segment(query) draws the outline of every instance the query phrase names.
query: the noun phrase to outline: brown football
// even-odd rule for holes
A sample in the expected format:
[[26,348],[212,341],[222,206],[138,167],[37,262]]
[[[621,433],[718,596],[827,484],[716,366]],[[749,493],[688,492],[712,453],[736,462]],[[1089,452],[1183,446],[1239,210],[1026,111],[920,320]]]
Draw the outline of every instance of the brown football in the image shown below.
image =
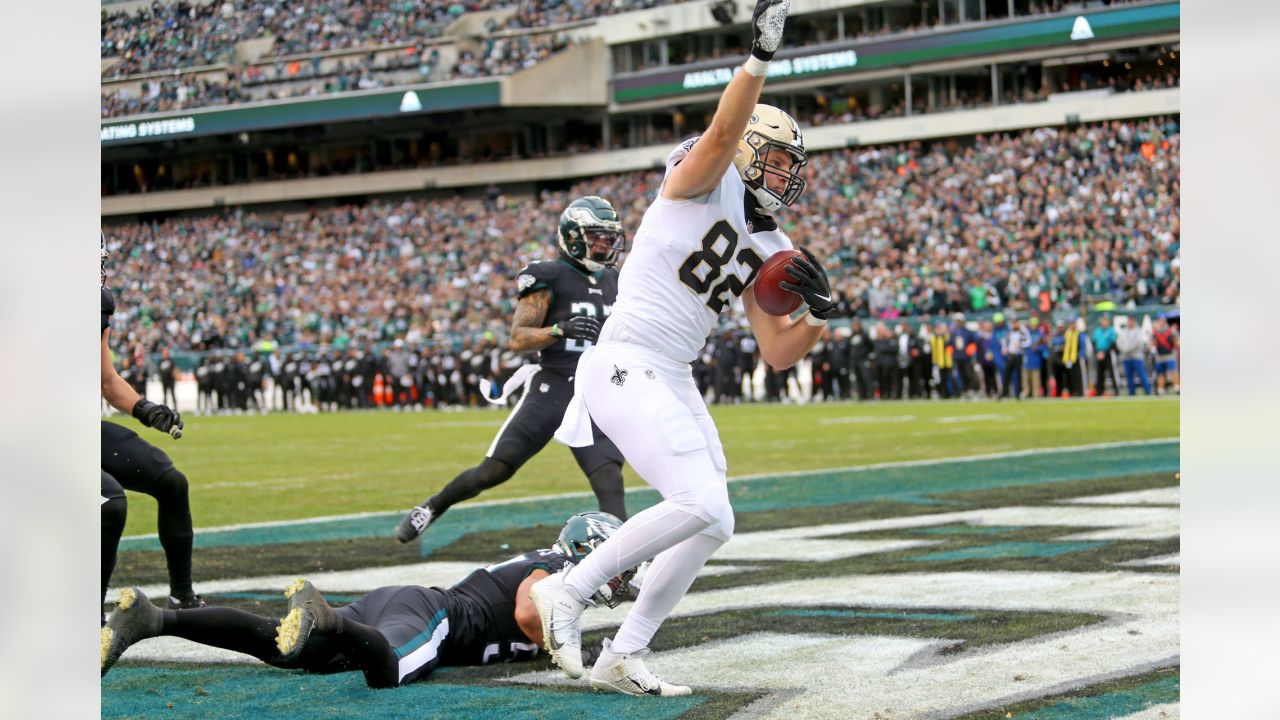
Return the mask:
[[787,282],[794,284],[796,280],[785,269],[793,257],[804,257],[802,253],[794,249],[779,251],[766,260],[759,272],[753,287],[757,303],[762,310],[768,314],[776,316],[789,315],[797,310],[803,302],[800,296],[782,289],[778,283]]

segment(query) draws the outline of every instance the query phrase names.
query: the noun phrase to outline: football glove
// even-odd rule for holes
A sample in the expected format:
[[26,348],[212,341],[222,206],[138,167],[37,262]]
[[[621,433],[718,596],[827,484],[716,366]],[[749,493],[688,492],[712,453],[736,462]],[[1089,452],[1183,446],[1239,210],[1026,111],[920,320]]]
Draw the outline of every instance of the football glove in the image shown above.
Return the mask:
[[598,337],[601,329],[600,323],[594,318],[586,316],[576,316],[552,326],[551,334],[554,336],[577,340],[595,341]]
[[180,439],[184,425],[178,412],[165,405],[153,403],[145,398],[140,398],[130,413],[145,426],[169,433],[175,439]]
[[826,274],[820,262],[805,248],[801,246],[800,250],[804,258],[794,257],[784,270],[796,281],[795,283],[783,282],[779,283],[779,287],[800,296],[809,307],[809,313],[819,320],[826,320],[836,307],[836,302]]
[[780,45],[784,25],[790,6],[790,0],[758,0],[752,17],[752,45],[751,54],[760,60],[767,62],[771,60]]

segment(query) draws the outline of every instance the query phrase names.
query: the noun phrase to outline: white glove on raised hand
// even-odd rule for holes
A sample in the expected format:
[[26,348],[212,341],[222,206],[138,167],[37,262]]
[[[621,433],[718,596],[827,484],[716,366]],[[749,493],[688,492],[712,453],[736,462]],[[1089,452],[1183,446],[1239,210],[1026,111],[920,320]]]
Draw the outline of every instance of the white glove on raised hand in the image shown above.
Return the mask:
[[770,61],[780,46],[784,24],[790,8],[790,0],[758,0],[752,18],[752,27],[753,39],[751,55],[765,62]]

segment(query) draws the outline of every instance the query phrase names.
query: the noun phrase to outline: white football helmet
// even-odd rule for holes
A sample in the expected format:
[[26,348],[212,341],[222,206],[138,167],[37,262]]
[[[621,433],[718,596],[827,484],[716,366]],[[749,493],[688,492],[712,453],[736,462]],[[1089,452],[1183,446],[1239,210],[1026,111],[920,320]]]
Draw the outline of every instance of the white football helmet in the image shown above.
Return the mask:
[[[798,173],[808,162],[801,133],[797,123],[790,115],[776,107],[764,104],[757,104],[741,139],[733,162],[748,190],[754,195],[762,212],[772,215],[783,205],[791,206],[805,190],[806,182]],[[762,156],[772,147],[784,150],[797,160],[791,169],[765,164]],[[788,185],[780,195],[771,191],[765,181],[765,173],[786,176]]]

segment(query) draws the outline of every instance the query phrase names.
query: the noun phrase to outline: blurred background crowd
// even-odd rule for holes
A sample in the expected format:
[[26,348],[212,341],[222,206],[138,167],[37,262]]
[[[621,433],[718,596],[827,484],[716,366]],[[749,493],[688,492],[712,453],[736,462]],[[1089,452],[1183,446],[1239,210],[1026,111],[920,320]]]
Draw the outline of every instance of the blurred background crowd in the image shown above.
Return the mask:
[[[189,358],[208,352],[228,363],[242,355],[276,365],[293,356],[311,372],[334,377],[336,363],[370,363],[397,343],[421,373],[441,363],[441,372],[412,386],[438,388],[437,397],[478,401],[462,368],[507,367],[520,363],[501,354],[514,304],[513,279],[523,264],[555,255],[555,222],[567,201],[589,193],[610,198],[632,231],[652,199],[661,176],[654,171],[586,179],[566,191],[516,197],[491,186],[480,198],[380,200],[295,213],[236,211],[108,227],[109,283],[120,299],[113,338],[119,357],[132,366],[153,367],[161,352]],[[914,143],[813,153],[807,170],[809,190],[781,222],[794,241],[822,257],[840,299],[839,324],[855,319],[878,336],[880,322],[896,339],[919,344],[936,333],[936,319],[958,314],[1034,318],[1047,333],[1054,318],[1079,317],[1093,310],[1177,307],[1180,295],[1179,232],[1179,134],[1176,119],[1153,119],[980,136],[969,142]],[[912,386],[910,364],[891,382],[844,382],[835,395],[876,393],[883,397],[1004,391],[965,368],[971,342],[965,341],[957,375],[961,391],[949,391],[947,383]],[[934,351],[921,344],[914,358]]]

